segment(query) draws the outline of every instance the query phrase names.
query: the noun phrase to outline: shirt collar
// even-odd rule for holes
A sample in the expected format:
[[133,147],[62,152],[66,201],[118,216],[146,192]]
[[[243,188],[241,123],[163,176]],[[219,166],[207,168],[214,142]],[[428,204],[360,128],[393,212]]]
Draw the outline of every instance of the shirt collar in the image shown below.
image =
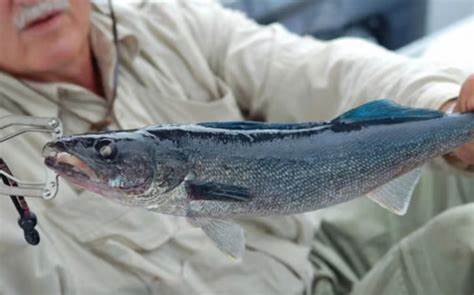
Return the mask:
[[[124,20],[122,10],[127,9],[120,5],[114,5],[115,14],[116,14],[118,41],[121,46],[120,49],[125,49],[120,53],[126,55],[125,57],[133,60],[138,54],[140,50],[139,41],[134,31],[128,26],[123,23],[127,20]],[[101,34],[112,46],[114,41],[112,31],[113,29],[112,20],[110,16],[110,12],[106,6],[92,2],[93,10],[91,16],[91,34]]]

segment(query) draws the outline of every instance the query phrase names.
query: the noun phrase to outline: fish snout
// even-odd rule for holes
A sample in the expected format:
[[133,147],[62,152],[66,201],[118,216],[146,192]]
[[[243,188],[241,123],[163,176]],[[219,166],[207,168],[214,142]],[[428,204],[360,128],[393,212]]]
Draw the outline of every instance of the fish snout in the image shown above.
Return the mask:
[[52,168],[54,169],[57,165],[58,161],[58,155],[66,150],[66,147],[64,143],[60,141],[52,141],[54,142],[49,142],[43,147],[42,151],[42,155],[44,158],[44,162],[47,167]]
[[59,175],[82,180],[98,179],[98,177],[94,170],[87,165],[87,163],[71,153],[72,142],[61,140],[50,142],[43,147],[42,154],[44,158],[44,162],[46,166],[56,171]]
[[54,158],[56,157],[58,153],[66,151],[66,146],[63,142],[59,141],[52,141],[54,142],[50,142],[45,145],[42,150],[42,156],[45,158]]

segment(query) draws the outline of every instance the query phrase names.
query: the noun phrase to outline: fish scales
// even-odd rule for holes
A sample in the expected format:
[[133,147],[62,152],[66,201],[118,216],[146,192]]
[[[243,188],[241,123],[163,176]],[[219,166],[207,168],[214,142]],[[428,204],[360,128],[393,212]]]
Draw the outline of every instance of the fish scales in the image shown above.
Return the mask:
[[126,205],[145,208],[160,213],[187,217],[191,223],[202,228],[221,250],[237,258],[243,254],[244,244],[243,231],[239,226],[224,219],[243,216],[269,216],[294,214],[317,210],[348,201],[365,195],[383,207],[401,216],[407,211],[411,196],[421,173],[420,167],[427,161],[445,154],[474,139],[474,113],[446,115],[437,111],[403,107],[386,100],[372,102],[350,111],[329,122],[312,122],[293,124],[246,122],[211,122],[195,124],[164,124],[133,130],[69,136],[48,144],[44,149],[46,165],[76,185]]
[[[415,127],[408,123],[382,127],[378,126],[368,127],[361,131],[357,138],[349,138],[342,132],[335,132],[329,129],[299,138],[289,137],[257,141],[252,144],[240,143],[240,139],[232,140],[235,135],[222,132],[220,137],[208,137],[195,139],[192,131],[175,138],[177,146],[187,146],[186,154],[194,165],[192,169],[197,179],[239,185],[251,188],[251,194],[256,196],[251,202],[219,204],[219,202],[203,201],[197,207],[200,212],[191,212],[196,215],[218,217],[245,215],[260,215],[291,214],[311,211],[353,199],[370,191],[381,184],[422,164],[426,158],[451,149],[461,141],[465,140],[466,132],[451,132],[446,126],[446,121],[439,119],[439,123],[432,120],[428,122],[418,122]],[[453,119],[452,124],[459,124]],[[261,135],[257,133],[254,137]]]

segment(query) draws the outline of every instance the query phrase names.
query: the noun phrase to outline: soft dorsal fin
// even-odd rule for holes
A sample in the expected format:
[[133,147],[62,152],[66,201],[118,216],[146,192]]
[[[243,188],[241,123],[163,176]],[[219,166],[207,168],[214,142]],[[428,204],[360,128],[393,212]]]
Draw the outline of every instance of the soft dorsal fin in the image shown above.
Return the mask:
[[438,118],[444,116],[444,113],[439,111],[426,109],[405,107],[388,100],[377,100],[365,104],[349,111],[343,114],[332,121],[332,123],[359,123],[372,122],[397,123],[411,121],[417,121]]
[[206,122],[196,124],[203,127],[218,129],[235,130],[243,130],[247,131],[258,130],[295,130],[308,129],[327,125],[327,122],[317,122],[295,123],[269,123],[253,121],[227,121],[223,122]]

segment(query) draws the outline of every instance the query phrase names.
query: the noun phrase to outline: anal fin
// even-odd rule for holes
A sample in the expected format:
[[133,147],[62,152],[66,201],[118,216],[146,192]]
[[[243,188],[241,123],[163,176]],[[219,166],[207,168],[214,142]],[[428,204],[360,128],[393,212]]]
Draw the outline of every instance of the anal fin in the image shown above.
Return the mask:
[[221,251],[229,255],[233,258],[238,259],[243,256],[245,249],[245,238],[243,229],[237,224],[233,222],[224,220],[208,218],[198,218],[194,217],[189,219],[190,223],[201,228],[206,234],[216,245]]
[[369,193],[367,196],[384,208],[398,215],[404,215],[407,211],[415,188],[421,176],[422,170],[420,167],[403,175],[380,187]]

